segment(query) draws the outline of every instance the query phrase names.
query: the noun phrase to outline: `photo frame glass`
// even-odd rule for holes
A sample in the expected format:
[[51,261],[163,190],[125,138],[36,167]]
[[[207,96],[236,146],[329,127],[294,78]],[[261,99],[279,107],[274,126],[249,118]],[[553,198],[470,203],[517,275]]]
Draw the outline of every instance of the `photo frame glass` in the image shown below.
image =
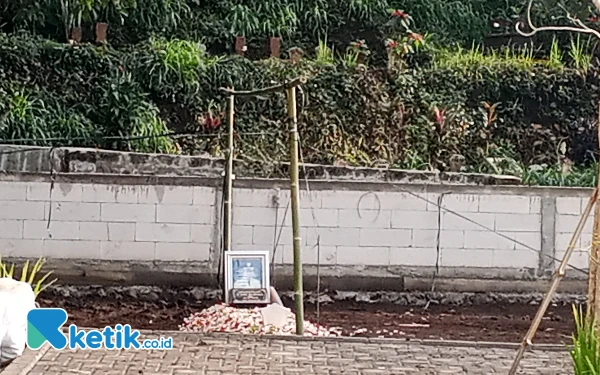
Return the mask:
[[270,287],[269,282],[269,251],[226,251],[226,277],[225,281],[226,299],[226,303],[245,303],[249,304],[256,303],[267,303],[270,301],[269,294]]

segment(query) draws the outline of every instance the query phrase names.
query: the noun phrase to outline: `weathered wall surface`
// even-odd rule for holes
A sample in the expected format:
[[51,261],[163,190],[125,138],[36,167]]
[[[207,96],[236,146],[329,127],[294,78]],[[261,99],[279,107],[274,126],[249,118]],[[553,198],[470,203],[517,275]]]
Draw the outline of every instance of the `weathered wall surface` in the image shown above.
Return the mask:
[[[591,192],[587,189],[558,189],[475,185],[462,177],[458,184],[446,181],[435,184],[405,181],[394,183],[372,179],[352,182],[317,179],[301,195],[301,231],[307,287],[312,286],[317,269],[325,287],[356,289],[395,289],[430,288],[434,274],[436,289],[517,291],[542,289],[556,263],[552,258],[561,257]],[[46,257],[65,280],[82,282],[104,280],[134,283],[144,281],[207,284],[215,283],[221,249],[222,181],[213,170],[205,166],[206,176],[193,177],[145,175],[141,173],[96,173],[90,170],[48,173],[33,162],[29,168],[19,167],[19,171],[0,174],[0,254],[5,257]],[[288,183],[284,180],[238,178],[235,182],[233,201],[233,250],[269,250],[274,253],[276,282],[284,288],[291,283],[292,241]],[[579,268],[587,269],[587,251],[591,237],[590,219],[571,264]],[[586,276],[580,271],[568,270],[568,277],[575,281]],[[138,166],[131,161],[123,167],[133,172]],[[104,170],[116,167],[105,160]],[[65,160],[55,156],[57,164],[65,164]],[[578,280],[573,285],[584,285]]]

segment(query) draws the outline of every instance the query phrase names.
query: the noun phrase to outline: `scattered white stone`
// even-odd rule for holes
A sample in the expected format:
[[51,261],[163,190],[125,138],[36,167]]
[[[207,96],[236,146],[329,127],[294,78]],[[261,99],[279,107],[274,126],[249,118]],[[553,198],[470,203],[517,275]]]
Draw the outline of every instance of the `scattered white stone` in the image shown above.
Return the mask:
[[[296,331],[295,315],[288,310],[284,324],[280,326],[265,323],[261,308],[237,308],[224,304],[218,304],[210,307],[185,319],[183,324],[179,327],[181,331],[206,333],[224,332],[231,333],[256,334],[294,335]],[[334,328],[328,328],[304,321],[304,336],[341,336],[341,330]]]

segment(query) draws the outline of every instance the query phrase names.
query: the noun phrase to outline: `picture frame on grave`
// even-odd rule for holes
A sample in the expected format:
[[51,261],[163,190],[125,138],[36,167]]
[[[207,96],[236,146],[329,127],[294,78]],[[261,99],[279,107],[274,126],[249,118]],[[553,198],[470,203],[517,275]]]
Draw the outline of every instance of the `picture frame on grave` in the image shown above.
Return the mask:
[[270,298],[269,251],[250,251],[238,250],[225,252],[225,302],[233,304],[269,304]]

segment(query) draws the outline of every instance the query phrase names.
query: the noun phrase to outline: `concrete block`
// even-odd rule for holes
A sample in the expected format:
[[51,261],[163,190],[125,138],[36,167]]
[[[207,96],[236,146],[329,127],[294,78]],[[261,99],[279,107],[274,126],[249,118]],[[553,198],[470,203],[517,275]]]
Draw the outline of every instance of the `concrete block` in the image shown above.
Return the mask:
[[37,240],[15,239],[8,239],[2,238],[0,241],[1,256],[6,257],[14,257],[33,258],[37,259],[44,256],[42,245],[43,245],[44,240]]
[[320,191],[321,201],[321,207],[328,209],[356,209],[358,205],[360,199],[362,195],[365,195],[365,192],[353,191],[331,191],[327,190],[325,191]]
[[[213,231],[215,227],[213,225],[193,224],[191,227],[191,242],[196,243],[213,244]],[[174,240],[170,242],[175,242]]]
[[43,241],[42,245],[44,256],[48,258],[71,259],[101,259],[100,245],[100,241],[88,241],[66,240],[47,240],[49,239]]
[[[493,232],[467,231],[465,233],[465,242],[464,249],[498,249],[511,250],[516,248],[515,242],[499,235]],[[513,233],[502,233],[504,234],[512,239],[514,235]]]
[[101,215],[101,207],[100,203],[65,202],[52,202],[51,206],[52,208],[52,212],[46,212],[45,219],[50,215],[51,220],[56,221],[100,221]]
[[156,222],[163,223],[211,224],[214,220],[215,216],[214,208],[208,206],[176,205],[168,205],[160,204],[162,205],[157,205]]
[[0,200],[9,201],[25,201],[27,196],[27,183],[21,182],[0,182]]
[[[292,244],[293,239],[292,228],[290,227],[280,227],[256,226],[252,228],[251,241],[250,243],[257,245],[263,245],[274,246],[276,240],[279,238],[279,244],[283,245]],[[303,228],[301,228],[301,236],[304,240],[306,237],[306,230]],[[307,241],[302,241],[303,246]]]
[[487,268],[493,267],[493,251],[482,249],[443,249],[440,263],[442,267],[464,267]]
[[47,228],[49,222],[45,221],[34,221],[26,220],[24,223],[23,237],[26,239],[45,239],[68,240],[76,240],[80,239],[79,226],[79,222],[72,222],[62,221],[50,222],[50,229]]
[[405,229],[373,229],[365,228],[360,230],[360,246],[371,247],[410,247],[412,243],[412,231]]
[[155,259],[162,261],[209,261],[211,244],[189,243],[173,243],[157,242],[155,248]]
[[541,215],[537,214],[496,214],[495,225],[495,230],[500,231],[527,232],[541,231]]
[[135,229],[136,223],[108,223],[108,241],[116,241],[131,242],[135,241]]
[[[426,210],[429,211],[438,212],[439,208],[438,204],[440,195],[442,195],[439,193],[427,193],[425,197],[426,201],[427,199],[426,206]],[[441,212],[444,212],[443,208]]]
[[79,228],[80,238],[83,240],[92,240],[109,241],[109,232],[108,228],[110,223],[102,222],[79,222]]
[[[274,196],[279,195],[281,202],[283,195],[275,189],[241,189],[237,188],[233,190],[233,207],[252,207],[275,208],[274,201]],[[289,199],[289,194],[287,194],[287,198]]]
[[[208,206],[215,207],[215,201],[216,197],[217,189],[210,187],[199,186],[195,186],[193,189],[193,204],[197,206]],[[236,191],[234,188],[234,192]]]
[[438,216],[437,212],[415,211],[406,211],[394,210],[392,213],[392,218],[391,220],[392,228],[407,229],[438,229]]
[[[316,208],[312,209],[300,208],[300,225],[303,227],[338,227],[340,223],[339,211],[334,209],[324,209]],[[286,220],[289,220],[290,226],[292,225],[291,210],[288,215]]]
[[518,232],[513,234],[516,241],[520,242],[515,245],[515,250],[526,250],[534,252],[537,251],[541,251],[542,237],[540,232]]
[[22,220],[0,220],[0,238],[5,239],[18,239],[23,238],[23,227],[24,225]]
[[142,189],[138,186],[131,185],[97,184],[87,184],[82,186],[83,191],[82,200],[83,202],[104,203],[138,203],[138,192]]
[[102,241],[100,246],[101,248],[101,259],[116,260],[128,260],[151,261],[156,259],[155,252],[155,242],[140,242],[118,241],[110,241],[106,242]]
[[156,205],[148,204],[127,204],[103,203],[101,206],[101,221],[112,222],[125,222],[148,223],[152,223],[156,221]]
[[530,213],[535,214],[541,214],[542,197],[537,196],[533,196],[531,197],[530,198]]
[[[470,212],[478,212],[479,206],[479,195],[473,194],[462,194],[459,193],[455,194],[444,194],[442,201],[442,207],[452,211],[461,213]],[[437,208],[434,209],[437,211]]]
[[493,267],[504,268],[531,268],[538,269],[539,256],[536,252],[528,250],[493,250]]
[[479,212],[496,213],[530,213],[530,197],[526,196],[504,195],[480,195]]
[[[339,227],[339,217],[338,210],[334,209],[324,209],[316,208],[314,209],[300,208],[300,226],[305,228],[318,227]],[[287,215],[284,207],[277,210],[277,225],[292,226],[292,212],[290,207],[287,211]],[[275,217],[272,222],[275,223]]]
[[[556,249],[557,253],[559,251],[563,251],[563,252],[568,248],[570,241],[572,237],[572,233],[557,233],[555,236]],[[583,238],[580,238],[576,243],[575,248],[577,249],[582,247],[582,242]],[[588,236],[587,241],[589,244],[591,241],[591,236]]]
[[55,183],[54,187],[51,192],[51,183],[39,183],[29,183],[27,189],[27,201],[44,201],[65,202],[81,202],[83,198],[83,190],[82,185],[69,183]]
[[338,265],[368,265],[386,266],[390,264],[390,247],[358,247],[338,246],[336,257]]
[[306,229],[306,245],[316,245],[320,236],[320,246],[360,246],[360,230],[355,228],[318,228],[314,229]]
[[[575,230],[580,220],[580,216],[572,215],[567,215],[561,214],[556,216],[556,233],[574,233]],[[590,214],[582,233],[589,234],[593,233],[593,220]]]
[[[233,211],[232,216],[233,225],[269,226],[275,224],[276,212],[275,208],[251,207],[236,207]],[[283,219],[283,215],[279,215],[278,219],[279,223]],[[291,216],[291,207],[287,215]]]
[[148,223],[136,223],[136,241],[145,242],[149,241],[160,242],[170,242],[174,243],[183,242],[191,242],[191,226],[188,224],[170,224]]
[[[301,251],[302,257],[302,263],[306,265],[336,265],[336,256],[337,250],[335,246],[318,246],[303,246]],[[293,264],[293,245],[285,245],[283,248],[283,264]]]
[[[437,230],[419,230],[417,229],[413,231],[413,241],[412,246],[416,248],[436,248],[438,232]],[[464,231],[451,231],[443,230],[440,234],[440,247],[459,248],[464,248]]]
[[361,208],[366,208],[371,207],[376,208],[381,207],[381,209],[405,211],[423,211],[427,210],[427,199],[429,199],[429,194],[425,193],[415,192],[410,193],[406,192],[385,192],[372,192],[364,196],[361,203]]
[[487,231],[486,227],[491,230],[494,229],[495,223],[495,214],[485,213],[464,213],[459,216],[449,212],[442,212],[442,226],[443,230],[453,230],[476,231]]
[[254,228],[251,226],[233,226],[232,231],[232,245],[247,244],[253,244],[253,232]]
[[[588,270],[589,268],[589,253],[585,252],[574,252],[569,260],[568,264],[582,270]],[[567,266],[567,273],[572,274],[570,273],[578,272],[568,268]]]
[[42,220],[45,218],[46,202],[10,201],[4,201],[0,200],[0,219],[25,220]]
[[403,247],[392,247],[390,250],[390,266],[418,266],[431,267],[435,266],[437,257],[437,250],[433,247],[419,248],[415,247],[411,248]]
[[365,209],[361,210],[344,209],[338,211],[339,217],[339,226],[343,228],[378,228],[387,229],[391,228],[391,223],[392,211],[386,209],[372,210]]
[[155,186],[142,186],[138,195],[138,203],[145,204],[184,205],[193,205],[194,187],[190,186],[179,186],[157,185]]
[[584,203],[582,198],[576,197],[556,197],[556,211],[558,214],[577,215],[583,214],[582,213]]
[[[315,209],[322,208],[329,208],[322,206],[323,191],[315,191],[311,190],[310,193],[304,189],[305,185],[302,181],[300,185],[301,190],[299,191],[300,203],[300,209],[307,209],[311,208]],[[289,189],[282,190],[281,189],[279,193],[279,208],[285,208],[289,201],[291,206],[291,195]],[[275,191],[269,194],[271,198]]]

